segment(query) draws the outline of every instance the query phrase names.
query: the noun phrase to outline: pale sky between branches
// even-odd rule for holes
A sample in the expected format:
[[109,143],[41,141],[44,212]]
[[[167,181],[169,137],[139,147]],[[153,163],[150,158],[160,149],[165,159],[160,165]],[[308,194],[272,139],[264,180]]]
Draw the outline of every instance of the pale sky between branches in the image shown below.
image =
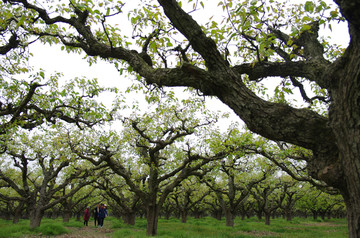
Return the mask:
[[[85,54],[78,55],[73,53],[69,54],[60,50],[60,46],[53,45],[49,46],[40,45],[40,43],[36,43],[30,47],[34,56],[30,58],[29,64],[34,67],[35,71],[41,68],[46,71],[47,77],[55,72],[62,72],[65,76],[60,80],[69,80],[72,78],[85,76],[89,79],[93,78],[97,78],[100,84],[107,87],[116,86],[122,91],[126,90],[134,81],[119,74],[114,65],[101,60],[91,66],[83,58]],[[200,23],[204,23],[213,15],[215,21],[221,17],[226,15],[217,4],[220,1],[208,0],[203,0],[205,10],[199,3],[196,11],[192,12],[192,17]],[[346,47],[348,45],[349,37],[347,26],[343,23],[341,24],[332,26],[332,32],[328,29],[320,29],[320,35],[329,35],[332,37],[329,41]],[[117,22],[122,22],[121,26],[122,34],[131,35],[132,31],[130,22],[127,18],[127,10],[136,7],[138,1],[129,1],[131,4],[126,3],[123,9],[124,13],[118,16],[124,18],[121,20],[117,19]],[[224,112],[231,112],[230,120],[239,122],[242,120],[232,112],[230,108],[215,98],[208,101],[208,104],[211,110],[220,110]],[[273,91],[273,81],[267,81],[266,87]],[[134,100],[140,97],[128,95],[128,100]],[[113,97],[107,97],[104,102],[111,103]],[[301,97],[297,89],[294,89],[295,97]],[[327,3],[336,4],[330,0],[326,0]],[[304,0],[297,0],[296,3],[305,2]],[[299,99],[300,103],[303,100]],[[177,90],[183,90],[182,88]]]

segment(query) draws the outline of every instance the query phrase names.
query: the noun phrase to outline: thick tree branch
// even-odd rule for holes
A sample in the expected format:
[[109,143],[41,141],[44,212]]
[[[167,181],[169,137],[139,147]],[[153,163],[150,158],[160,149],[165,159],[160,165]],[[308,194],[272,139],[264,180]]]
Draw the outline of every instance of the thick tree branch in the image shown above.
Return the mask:
[[312,62],[302,61],[294,62],[291,61],[287,62],[265,62],[244,64],[238,65],[232,68],[238,75],[247,74],[250,80],[255,81],[262,78],[271,77],[302,77],[318,83],[321,87],[325,88],[329,86],[328,82],[318,80],[322,77],[322,73],[329,68],[330,64],[320,64],[317,62]]
[[174,26],[188,39],[193,49],[201,55],[204,59],[209,70],[213,70],[227,67],[227,63],[223,57],[218,50],[216,45],[214,41],[210,38],[206,36],[197,22],[193,20],[193,18],[183,10],[175,0],[157,0],[163,8],[166,15]]
[[9,38],[9,42],[6,45],[2,46],[0,46],[0,53],[1,55],[5,55],[5,54],[13,49],[17,48],[19,46],[20,42],[18,39],[17,35],[15,34],[14,34]]
[[339,6],[342,14],[347,20],[350,24],[350,34],[357,32],[356,34],[359,36],[360,30],[360,1],[356,0],[334,0]]

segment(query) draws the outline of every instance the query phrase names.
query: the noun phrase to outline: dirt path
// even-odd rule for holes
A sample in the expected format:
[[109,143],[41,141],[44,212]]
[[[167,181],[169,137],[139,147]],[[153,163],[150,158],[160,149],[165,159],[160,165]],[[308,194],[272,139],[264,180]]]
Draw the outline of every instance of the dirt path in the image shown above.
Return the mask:
[[67,234],[55,236],[53,237],[60,238],[100,238],[111,237],[111,233],[114,231],[110,229],[105,227],[101,228],[91,226],[85,227],[87,226],[80,228],[67,227],[67,228],[70,232],[71,233]]

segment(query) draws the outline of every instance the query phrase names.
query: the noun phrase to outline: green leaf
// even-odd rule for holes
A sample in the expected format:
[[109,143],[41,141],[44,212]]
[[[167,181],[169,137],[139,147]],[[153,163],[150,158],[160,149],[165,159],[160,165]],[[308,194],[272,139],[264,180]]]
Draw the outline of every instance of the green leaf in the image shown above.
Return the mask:
[[24,15],[22,15],[16,26],[16,28],[17,28],[22,25],[25,21],[26,20],[26,16]]
[[331,11],[330,14],[332,18],[337,18],[338,16],[338,11]]
[[311,29],[311,26],[309,25],[303,25],[301,29],[301,31],[306,31]]
[[40,75],[44,80],[45,76],[44,71],[40,71]]
[[305,4],[305,11],[312,13],[314,11],[315,5],[313,2],[309,1],[308,0]]
[[304,16],[302,19],[303,22],[308,22],[313,20],[313,19],[307,16]]

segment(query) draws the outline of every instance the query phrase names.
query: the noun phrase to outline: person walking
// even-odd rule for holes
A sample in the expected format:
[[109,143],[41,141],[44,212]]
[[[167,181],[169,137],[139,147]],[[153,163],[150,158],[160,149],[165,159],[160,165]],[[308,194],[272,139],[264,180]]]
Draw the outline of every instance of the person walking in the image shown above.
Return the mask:
[[84,220],[84,225],[88,226],[88,222],[90,217],[90,209],[88,206],[85,210],[83,218]]
[[95,227],[96,227],[98,223],[99,226],[99,218],[98,216],[100,207],[99,204],[97,204],[93,211],[93,214]]
[[105,204],[101,204],[100,209],[99,207],[99,212],[98,216],[99,220],[98,223],[99,227],[103,227],[104,223],[104,221],[105,217],[109,214],[107,214],[107,210],[105,206],[103,205]]

